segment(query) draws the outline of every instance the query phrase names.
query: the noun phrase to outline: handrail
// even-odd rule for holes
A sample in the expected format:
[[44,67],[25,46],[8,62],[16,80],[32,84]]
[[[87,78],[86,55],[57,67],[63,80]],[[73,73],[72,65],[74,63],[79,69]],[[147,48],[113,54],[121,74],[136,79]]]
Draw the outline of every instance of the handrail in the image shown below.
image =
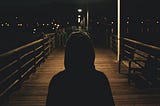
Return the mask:
[[0,103],[3,98],[3,96],[9,92],[15,86],[17,86],[22,83],[25,79],[25,77],[27,77],[32,73],[33,73],[38,66],[45,61],[46,58],[52,50],[53,49],[55,48],[55,33],[50,33],[52,34],[48,34],[44,35],[44,37],[40,39],[24,45],[9,51],[5,53],[0,54],[0,59],[2,63],[3,61],[3,65],[1,65],[0,70]]
[[160,50],[160,47],[154,46],[149,44],[143,43],[139,41],[134,40],[127,38],[122,38],[125,40],[133,43],[147,47],[152,49],[159,50]]
[[[136,40],[135,40],[128,38],[123,38],[123,36],[120,40],[122,41],[121,43],[123,46],[124,42],[123,41],[126,41],[135,45],[136,45],[137,50],[139,46],[140,47],[143,47],[143,50],[146,52],[148,52],[154,55],[159,56],[158,54],[160,51],[160,47],[153,45],[149,44]],[[117,50],[117,46],[116,48],[117,44],[116,45],[117,41],[116,43],[117,39],[117,36],[114,34],[113,33],[110,37],[112,38],[110,38],[111,42],[111,48],[114,49],[112,50],[116,52]],[[151,51],[152,49],[154,51]],[[149,49],[150,51],[148,51]]]
[[6,56],[14,53],[21,50],[30,46],[32,46],[42,41],[43,41],[43,39],[39,39],[39,40],[32,42],[23,46],[17,48],[9,51],[5,53],[1,54],[0,53],[0,58],[3,57],[5,57]]
[[145,43],[131,39],[127,38],[123,38],[123,41],[125,42],[121,42],[125,44],[127,41],[127,43],[131,43],[131,44],[135,49],[140,50],[150,55],[151,56],[153,56],[157,58],[160,58],[160,54],[159,56],[160,52],[160,47],[155,46],[150,44]]

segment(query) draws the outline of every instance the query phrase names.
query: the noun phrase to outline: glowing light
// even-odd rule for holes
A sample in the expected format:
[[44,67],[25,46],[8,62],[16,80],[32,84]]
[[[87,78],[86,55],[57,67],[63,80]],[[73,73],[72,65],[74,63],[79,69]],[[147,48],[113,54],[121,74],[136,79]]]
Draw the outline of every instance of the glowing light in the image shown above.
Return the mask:
[[52,25],[55,23],[51,22]]
[[7,27],[11,26],[9,25],[11,24],[7,24]]
[[82,12],[82,9],[79,9],[76,11],[81,12]]
[[44,26],[45,26],[45,24],[41,24]]
[[66,23],[69,24],[69,22]]
[[58,23],[57,27],[61,26],[59,25]]
[[95,23],[99,24],[101,23],[97,22]]
[[81,18],[78,18],[78,22],[79,24],[81,20],[79,19]]
[[78,15],[78,18],[82,17],[80,16],[82,15]]
[[86,27],[88,31],[89,25],[89,10],[87,10],[87,26]]
[[32,29],[35,31],[36,31],[36,29]]
[[53,27],[52,29],[54,30],[56,28]]
[[129,21],[125,22],[128,24],[129,24]]
[[24,25],[22,24],[18,24],[18,27],[22,27]]
[[58,24],[53,24],[56,26]]
[[49,26],[49,24],[46,25]]
[[113,20],[111,23],[112,24],[114,24]]
[[141,21],[141,25],[142,24],[145,22]]
[[159,24],[159,21],[155,22],[158,24]]
[[4,25],[5,24],[1,24],[2,28]]

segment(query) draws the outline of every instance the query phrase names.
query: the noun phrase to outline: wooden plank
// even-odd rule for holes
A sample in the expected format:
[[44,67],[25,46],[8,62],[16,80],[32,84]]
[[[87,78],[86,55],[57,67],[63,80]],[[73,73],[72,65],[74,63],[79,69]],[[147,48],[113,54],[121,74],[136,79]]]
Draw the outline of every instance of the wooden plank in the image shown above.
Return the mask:
[[[100,70],[106,74],[109,80],[111,87],[113,95],[113,96],[116,106],[160,106],[160,89],[138,89],[128,84],[128,80],[127,75],[123,74],[119,74],[117,70],[118,65],[116,61],[116,56],[111,50],[101,49],[95,49],[96,53],[96,57],[95,64],[97,70]],[[9,97],[9,101],[3,106],[45,106],[45,104],[48,87],[49,82],[53,75],[64,69],[64,52],[61,48],[61,50],[57,50],[55,51],[50,55],[48,57],[45,63],[44,63],[38,68],[36,72],[31,75],[29,79],[25,81],[21,88],[17,91],[16,91]],[[122,69],[122,73],[124,69]],[[124,68],[126,67],[121,67]]]

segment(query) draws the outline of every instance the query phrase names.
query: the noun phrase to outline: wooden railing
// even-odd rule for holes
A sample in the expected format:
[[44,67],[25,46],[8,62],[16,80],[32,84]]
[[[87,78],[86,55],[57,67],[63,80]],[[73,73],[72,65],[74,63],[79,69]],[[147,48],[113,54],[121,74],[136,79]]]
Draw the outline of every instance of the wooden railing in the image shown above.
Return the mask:
[[134,40],[127,38],[123,38],[122,41],[123,39],[122,44],[125,43],[129,43],[135,48],[145,52],[151,55],[155,56],[159,58],[160,57],[159,53],[160,55],[160,47],[159,47],[149,44]]
[[[123,37],[119,40],[121,40],[121,45],[122,47],[123,43],[128,42],[126,43],[130,43],[134,46],[140,49],[142,49],[147,52],[150,52],[148,53],[155,55],[159,55],[156,53],[160,53],[158,52],[160,48],[160,47],[145,43],[144,43],[140,41],[135,40],[128,38]],[[118,43],[117,35],[113,34],[110,36],[110,47],[113,51],[117,53],[117,41]]]
[[[146,77],[146,76],[152,80],[152,79],[156,79],[156,83],[160,83],[160,47],[153,45],[149,44],[139,41],[128,38],[121,38],[121,44],[120,57],[119,68],[119,72],[120,74],[120,70],[121,64],[120,64],[123,60],[124,59],[124,63],[126,63],[126,56],[128,59],[129,57],[127,64],[129,65],[124,64],[122,65],[126,65],[126,66],[128,70],[128,74],[132,73],[131,72],[130,70],[133,70],[135,73],[135,70],[138,70],[139,73],[141,69],[141,73]],[[116,36],[112,36],[110,40],[112,40],[111,43],[111,47],[114,52],[117,52],[117,38]],[[153,73],[155,78],[151,78],[153,75]],[[151,65],[154,63],[156,65]],[[140,66],[142,67],[137,67]],[[124,56],[125,58],[123,58]],[[154,81],[153,83],[155,83]]]
[[30,74],[34,72],[39,65],[44,62],[47,57],[51,51],[55,49],[55,43],[56,37],[54,33],[50,33],[52,34],[45,34],[43,38],[30,43],[15,49],[14,49],[2,54],[0,54],[0,104],[2,101],[3,97],[9,94],[14,90],[21,85],[24,80],[29,77]]
[[113,35],[113,33],[110,37],[110,47],[113,51],[117,53],[117,46],[118,40],[117,35]]

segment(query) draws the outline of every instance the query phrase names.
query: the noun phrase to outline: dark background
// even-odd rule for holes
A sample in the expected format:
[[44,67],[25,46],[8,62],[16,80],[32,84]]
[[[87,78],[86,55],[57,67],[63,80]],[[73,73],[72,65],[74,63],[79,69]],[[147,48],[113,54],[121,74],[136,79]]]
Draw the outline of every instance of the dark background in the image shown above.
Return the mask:
[[[92,17],[105,16],[116,16],[117,6],[117,0],[73,0],[1,0],[0,3],[0,9],[1,15],[13,15],[17,14],[24,15],[46,15],[65,16],[73,16],[75,13],[77,8],[81,7],[85,8],[88,6],[90,13]],[[158,0],[121,0],[121,5],[122,13],[125,17],[126,15],[133,16],[145,16],[143,17],[150,16],[159,16],[159,14],[158,12],[160,8]]]
[[[94,20],[96,31],[98,27],[100,26],[96,24],[97,20],[104,19],[104,17],[110,18],[110,19],[114,21],[115,28],[116,30],[117,23],[116,25],[117,9],[117,0],[0,0],[0,20],[4,21],[8,20],[12,22],[16,21],[15,20],[15,17],[20,17],[27,22],[33,23],[37,21],[42,20],[39,22],[49,23],[44,21],[50,21],[54,18],[58,23],[62,22],[62,24],[66,23],[68,20],[71,24],[77,22],[77,17],[78,13],[76,9],[81,8],[83,9],[83,13],[85,13],[87,8],[89,9],[90,19],[90,20]],[[160,11],[159,0],[121,0],[121,17],[131,17],[130,24],[131,28],[131,29],[135,29],[139,26],[137,24],[133,25],[131,25],[131,23],[136,23],[140,24],[142,18],[143,21],[147,20],[152,21],[152,18],[158,17],[160,16],[159,9]],[[32,33],[33,27],[31,30],[25,33],[23,29],[21,30],[18,29],[17,32],[13,29],[6,29],[4,32],[0,31],[0,36],[1,36],[0,40],[1,44],[0,45],[4,48],[0,47],[3,49],[7,47],[8,49],[13,48],[13,44],[16,44],[18,46],[24,44],[23,42],[27,42],[31,39],[33,39]],[[151,36],[147,37],[146,38],[146,34],[142,34],[141,36],[142,39],[150,39]],[[136,17],[134,18],[140,17],[138,21],[138,22],[131,21],[134,17]],[[156,39],[151,41],[155,42],[153,41],[157,41],[160,39],[157,39],[157,34],[156,37],[151,37]],[[138,38],[136,33],[131,35],[136,35],[136,37],[134,36],[132,37],[134,38]],[[158,28],[160,24],[156,24]],[[142,35],[145,35],[145,37],[143,36]],[[155,18],[158,19],[160,18]],[[40,20],[35,20],[38,19]],[[9,42],[11,43],[6,43]]]

